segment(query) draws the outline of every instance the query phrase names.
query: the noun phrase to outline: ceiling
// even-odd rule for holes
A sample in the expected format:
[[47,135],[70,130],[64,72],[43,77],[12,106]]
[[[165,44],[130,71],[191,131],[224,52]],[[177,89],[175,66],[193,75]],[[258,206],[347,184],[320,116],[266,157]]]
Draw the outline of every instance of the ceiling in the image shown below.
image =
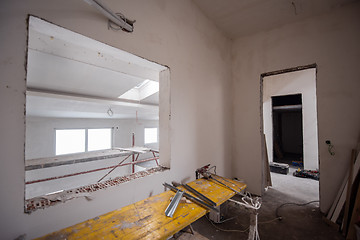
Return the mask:
[[[48,117],[87,118],[110,118],[158,120],[159,96],[158,90],[149,93],[149,86],[156,82],[158,87],[159,74],[165,67],[86,37],[49,23],[37,18],[31,17],[29,23],[28,63],[27,68],[27,116]],[[138,97],[142,88],[146,94],[141,98],[120,99],[119,96],[130,91],[133,93],[138,91]],[[138,86],[145,81],[152,83]],[[110,108],[113,114],[107,114]]]
[[192,0],[214,24],[228,37],[232,39],[279,27],[283,25],[321,14],[358,0],[225,0]]

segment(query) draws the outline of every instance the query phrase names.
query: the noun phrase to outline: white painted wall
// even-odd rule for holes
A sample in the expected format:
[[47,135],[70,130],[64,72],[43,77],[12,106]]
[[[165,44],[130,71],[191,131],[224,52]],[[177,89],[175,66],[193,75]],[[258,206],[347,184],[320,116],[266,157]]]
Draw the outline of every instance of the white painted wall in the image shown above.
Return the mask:
[[[24,233],[30,239],[63,228],[121,207],[163,191],[162,182],[181,181],[190,181],[195,179],[195,169],[208,163],[217,165],[219,174],[231,177],[231,108],[229,94],[231,87],[231,58],[230,51],[231,43],[202,13],[190,0],[176,1],[152,0],[106,0],[107,5],[115,12],[119,11],[125,14],[128,18],[136,20],[134,33],[117,32],[107,29],[107,22],[102,15],[83,1],[52,1],[38,0],[34,1],[6,0],[0,3],[0,117],[0,150],[1,154],[0,183],[1,198],[0,213],[3,220],[0,226],[1,238],[6,239],[13,239]],[[171,81],[171,129],[170,133],[171,151],[171,170],[126,183],[122,185],[93,193],[94,200],[76,199],[43,210],[39,210],[29,215],[24,214],[24,193],[25,97],[25,93],[26,25],[27,14],[32,14],[64,27],[113,46],[170,67]]]
[[318,137],[316,99],[316,68],[281,74],[265,77],[263,79],[263,107],[264,131],[266,138],[267,148],[269,161],[273,162],[273,130],[272,107],[272,101],[271,97],[276,96],[299,94],[302,94],[303,140],[303,153],[304,169],[308,169],[313,170],[318,169]]
[[[260,75],[263,73],[316,63],[317,67],[317,98],[318,120],[319,153],[321,178],[320,183],[320,205],[321,211],[326,212],[334,199],[343,179],[350,158],[351,148],[354,148],[359,140],[360,123],[360,83],[359,79],[360,73],[359,63],[360,59],[360,3],[357,2],[323,15],[288,25],[272,30],[241,38],[234,41],[233,50],[233,108],[234,112],[233,157],[233,175],[247,180],[249,190],[257,194],[262,194],[262,156],[260,126]],[[335,147],[336,155],[332,156],[328,153],[325,140],[331,140]]]
[[[135,146],[144,146],[144,128],[153,127],[159,128],[158,121],[140,120],[131,119],[127,120],[121,119],[84,119],[62,118],[26,117],[26,134],[25,155],[25,159],[29,159],[47,157],[51,157],[55,155],[55,129],[86,128],[113,128],[113,147],[120,147],[124,148],[131,147],[132,143],[132,133],[135,133]],[[147,144],[146,147],[150,147],[159,150],[159,143],[155,143],[153,144]]]

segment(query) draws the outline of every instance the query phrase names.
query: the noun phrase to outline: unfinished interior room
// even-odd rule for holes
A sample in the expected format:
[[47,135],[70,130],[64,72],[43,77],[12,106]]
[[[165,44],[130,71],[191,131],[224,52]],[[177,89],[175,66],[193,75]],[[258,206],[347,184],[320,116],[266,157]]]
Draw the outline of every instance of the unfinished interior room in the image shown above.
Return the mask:
[[360,239],[360,8],[359,0],[176,0],[117,0],[37,1],[3,0],[0,4],[0,143],[1,239],[295,239]]

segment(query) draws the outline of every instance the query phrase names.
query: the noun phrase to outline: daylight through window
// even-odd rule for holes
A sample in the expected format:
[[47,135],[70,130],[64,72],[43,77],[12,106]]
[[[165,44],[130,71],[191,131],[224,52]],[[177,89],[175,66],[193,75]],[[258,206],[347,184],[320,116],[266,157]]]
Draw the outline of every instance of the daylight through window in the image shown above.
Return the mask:
[[145,128],[144,133],[145,138],[144,140],[145,144],[154,143],[156,143],[158,141],[158,137],[157,128]]
[[102,129],[70,129],[56,130],[56,155],[68,154],[107,149],[110,149],[112,146],[112,128],[104,128]]

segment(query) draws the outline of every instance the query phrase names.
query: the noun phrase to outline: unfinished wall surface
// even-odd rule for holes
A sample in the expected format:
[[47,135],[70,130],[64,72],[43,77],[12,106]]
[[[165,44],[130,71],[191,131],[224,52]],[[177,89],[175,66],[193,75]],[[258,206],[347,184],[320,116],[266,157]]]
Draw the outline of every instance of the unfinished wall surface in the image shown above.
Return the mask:
[[310,69],[274,75],[263,78],[263,109],[264,133],[266,137],[266,141],[269,161],[273,161],[273,131],[272,108],[272,103],[271,96],[278,96],[296,94],[302,94],[302,116],[303,126],[302,130],[303,136],[303,154],[304,168],[307,169],[314,170],[318,169],[318,137],[316,99],[316,69]]
[[[360,96],[359,92],[360,86],[359,76],[360,72],[359,64],[360,60],[360,3],[354,3],[323,15],[285,26],[273,30],[235,40],[233,47],[233,93],[234,125],[233,144],[234,148],[233,157],[233,175],[246,179],[248,183],[248,189],[261,195],[262,189],[262,156],[260,128],[260,75],[263,73],[316,63],[317,67],[317,99],[320,167],[321,174],[320,185],[320,191],[321,211],[326,212],[335,197],[348,165],[351,151],[359,139],[360,125]],[[328,152],[324,141],[329,139],[334,145],[336,156],[331,156]]]
[[[3,220],[0,229],[2,239],[13,239],[25,233],[29,239],[75,224],[164,191],[162,182],[179,181],[190,181],[195,179],[195,169],[208,163],[218,166],[218,174],[231,177],[231,148],[230,144],[231,124],[230,110],[231,68],[230,43],[199,10],[190,0],[178,1],[152,0],[107,0],[107,5],[115,12],[121,12],[131,19],[136,19],[135,31],[131,33],[108,30],[106,19],[94,9],[83,1],[53,1],[38,0],[34,1],[0,1],[0,51],[0,103],[1,125],[0,147],[1,157],[0,184],[1,198],[0,215]],[[42,210],[38,210],[29,215],[24,214],[24,182],[25,104],[25,68],[27,32],[26,20],[29,13],[56,24],[139,56],[169,66],[171,79],[171,169],[166,171],[93,193],[93,200],[89,201],[84,198],[80,198]]]

